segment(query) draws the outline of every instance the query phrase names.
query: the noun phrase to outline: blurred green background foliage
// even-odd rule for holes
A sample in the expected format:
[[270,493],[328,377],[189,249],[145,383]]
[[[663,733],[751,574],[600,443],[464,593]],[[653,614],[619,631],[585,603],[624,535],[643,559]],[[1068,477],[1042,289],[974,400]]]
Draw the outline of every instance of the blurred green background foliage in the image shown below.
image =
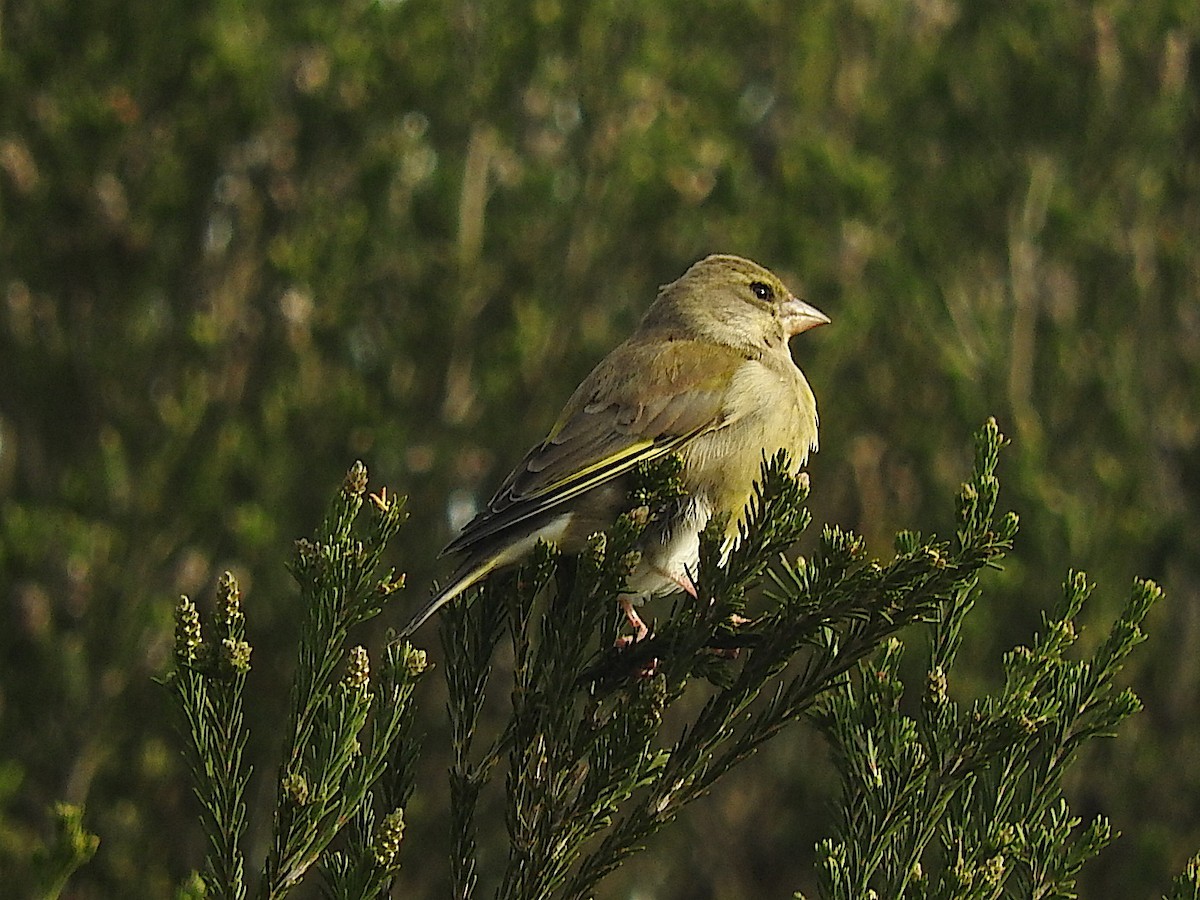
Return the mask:
[[[210,597],[217,573],[234,569],[246,590],[259,727],[250,754],[272,750],[296,602],[283,564],[354,458],[412,501],[398,556],[416,609],[437,574],[436,550],[546,426],[580,377],[631,328],[657,288],[709,251],[739,252],[772,267],[834,320],[792,348],[820,398],[823,449],[811,462],[813,518],[860,530],[880,556],[898,527],[951,531],[951,495],[968,471],[970,433],[991,413],[1014,441],[1003,461],[1004,497],[1023,517],[1017,549],[967,626],[962,692],[997,684],[1002,650],[1027,639],[1070,565],[1086,569],[1108,596],[1091,611],[1110,618],[1135,573],[1160,580],[1169,594],[1128,674],[1148,709],[1078,768],[1070,789],[1079,814],[1108,813],[1123,837],[1090,868],[1085,896],[1156,897],[1200,842],[1200,56],[1200,7],[1192,0],[815,0],[676,0],[639,4],[600,0],[379,0],[41,2],[0,4],[0,872],[21,872],[60,799],[84,804],[101,848],[68,889],[71,897],[166,896],[200,859],[201,839],[158,676],[167,667],[175,596]],[[811,886],[812,845],[829,832],[829,766],[820,741],[799,730],[766,752],[608,883],[609,897],[783,896]],[[404,881],[415,895],[435,896],[445,883],[443,811],[436,792],[411,810]],[[427,695],[430,782],[444,771],[441,698]]]

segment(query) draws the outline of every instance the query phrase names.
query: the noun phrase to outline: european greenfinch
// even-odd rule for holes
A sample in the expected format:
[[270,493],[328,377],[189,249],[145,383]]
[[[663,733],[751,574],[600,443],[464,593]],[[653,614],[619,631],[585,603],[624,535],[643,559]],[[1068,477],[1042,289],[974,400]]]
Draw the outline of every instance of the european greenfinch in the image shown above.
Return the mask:
[[483,509],[445,550],[462,558],[457,570],[403,632],[409,635],[442,606],[494,571],[520,561],[543,538],[568,554],[580,551],[591,534],[609,528],[626,506],[631,471],[639,464],[675,452],[682,460],[683,497],[661,521],[652,523],[641,539],[641,556],[619,600],[639,640],[648,633],[633,605],[646,598],[684,590],[694,595],[700,533],[713,516],[727,516],[726,545],[732,545],[763,460],[785,449],[796,471],[818,445],[818,417],[814,393],[789,353],[788,338],[830,321],[821,311],[793,295],[776,275],[752,261],[731,255],[712,255],[694,264],[677,280],[662,287],[634,333],[607,355],[575,390],[547,437],[528,452]]

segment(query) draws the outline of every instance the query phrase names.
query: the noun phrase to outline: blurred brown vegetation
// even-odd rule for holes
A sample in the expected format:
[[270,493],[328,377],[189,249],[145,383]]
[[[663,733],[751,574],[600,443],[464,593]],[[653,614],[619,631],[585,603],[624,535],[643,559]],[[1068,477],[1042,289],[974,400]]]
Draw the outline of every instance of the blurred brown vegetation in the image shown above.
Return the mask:
[[[1004,462],[1005,499],[1023,515],[1016,552],[969,623],[963,659],[978,689],[996,683],[1001,651],[1027,638],[1069,566],[1085,568],[1107,591],[1091,614],[1110,617],[1135,573],[1160,580],[1169,595],[1128,675],[1148,709],[1081,766],[1070,789],[1082,816],[1103,810],[1123,836],[1090,868],[1088,896],[1155,897],[1200,843],[1200,395],[1200,7],[1191,0],[998,0],[613,2],[380,0],[188,3],[43,0],[0,5],[0,873],[21,872],[60,798],[84,804],[101,849],[68,890],[71,897],[164,896],[200,860],[200,836],[157,675],[169,656],[173,599],[182,591],[207,597],[218,572],[231,567],[246,587],[259,726],[251,754],[269,751],[295,618],[285,560],[353,459],[366,459],[374,480],[413,497],[398,563],[410,572],[411,609],[423,600],[452,511],[482,500],[595,361],[628,331],[657,288],[708,251],[740,252],[773,267],[835,321],[793,347],[822,405],[822,450],[811,463],[814,519],[859,529],[883,556],[897,527],[950,531],[951,494],[968,470],[969,433],[991,413],[1015,441]],[[799,732],[768,751],[610,883],[611,897],[786,896],[808,886],[813,842],[828,833],[829,773],[819,741]],[[444,886],[444,815],[435,799],[411,808],[406,877],[414,894],[435,896]],[[440,697],[428,696],[430,778],[443,772]]]

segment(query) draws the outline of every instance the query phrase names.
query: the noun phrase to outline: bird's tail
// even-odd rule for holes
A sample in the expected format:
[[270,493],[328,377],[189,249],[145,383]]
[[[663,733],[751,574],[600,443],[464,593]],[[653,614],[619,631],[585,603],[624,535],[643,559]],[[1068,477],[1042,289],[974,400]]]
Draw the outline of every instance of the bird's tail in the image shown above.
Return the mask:
[[448,583],[436,592],[427,604],[400,632],[400,638],[408,638],[443,606],[457,597],[466,590],[481,580],[500,565],[501,559],[493,557],[489,559],[468,559],[451,577]]

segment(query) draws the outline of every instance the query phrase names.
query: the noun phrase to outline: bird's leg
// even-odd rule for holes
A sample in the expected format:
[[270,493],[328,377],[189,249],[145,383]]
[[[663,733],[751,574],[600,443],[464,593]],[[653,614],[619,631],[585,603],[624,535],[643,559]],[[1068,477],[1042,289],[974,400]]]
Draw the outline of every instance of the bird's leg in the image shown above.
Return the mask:
[[629,625],[635,629],[636,635],[633,639],[633,643],[639,642],[645,639],[649,633],[649,629],[637,612],[632,601],[626,596],[620,598],[620,605]]
[[[636,631],[636,636],[625,635],[618,637],[615,646],[619,649],[624,649],[644,640],[649,634],[649,628],[640,617],[628,595],[621,597],[619,602],[628,622]],[[650,678],[656,673],[658,662],[656,657],[646,661],[637,673],[637,678]]]
[[[649,635],[649,629],[637,612],[629,595],[624,595],[619,600],[621,608],[629,625],[635,629],[635,636],[622,636],[617,639],[616,647],[625,647],[643,640]],[[686,572],[679,576],[671,575],[661,570],[657,570],[694,598],[699,594],[692,579]]]

